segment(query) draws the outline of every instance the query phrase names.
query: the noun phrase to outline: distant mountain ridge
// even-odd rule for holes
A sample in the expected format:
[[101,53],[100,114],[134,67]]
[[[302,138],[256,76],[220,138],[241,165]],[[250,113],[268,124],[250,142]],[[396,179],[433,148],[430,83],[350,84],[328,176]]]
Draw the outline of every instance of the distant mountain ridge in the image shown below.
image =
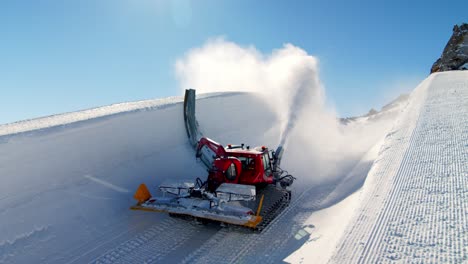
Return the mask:
[[431,73],[444,71],[459,70],[468,70],[468,23],[463,23],[460,25],[455,25],[453,28],[453,33],[442,53],[441,57],[435,62],[431,68]]
[[383,118],[391,118],[402,109],[403,105],[408,102],[409,94],[402,94],[396,98],[389,103],[383,106],[380,111],[371,108],[367,114],[361,116],[341,118],[339,119],[342,124],[346,125],[352,122],[362,119],[366,119],[370,121],[375,120],[379,120]]
[[[468,23],[463,23],[460,25],[455,25],[453,28],[453,33],[445,47],[440,58],[432,65],[430,73],[457,70],[468,70]],[[362,119],[374,120],[394,114],[395,110],[400,108],[398,107],[407,102],[409,98],[409,94],[401,94],[400,96],[381,108],[380,112],[372,108],[366,115],[359,116],[340,118],[339,119],[342,124],[346,125],[355,121]]]

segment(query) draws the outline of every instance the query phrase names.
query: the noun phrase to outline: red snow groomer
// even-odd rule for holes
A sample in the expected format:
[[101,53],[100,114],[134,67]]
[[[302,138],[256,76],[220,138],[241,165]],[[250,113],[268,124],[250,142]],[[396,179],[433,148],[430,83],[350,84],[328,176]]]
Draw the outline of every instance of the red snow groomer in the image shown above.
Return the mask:
[[201,160],[208,170],[208,178],[204,181],[198,178],[194,181],[165,182],[158,186],[163,195],[157,197],[152,196],[145,185],[141,184],[134,196],[138,203],[130,209],[170,213],[170,215],[197,219],[203,222],[213,221],[242,226],[261,230],[272,220],[288,205],[291,198],[289,187],[295,178],[279,167],[283,151],[282,146],[278,147],[276,151],[272,151],[265,147],[251,148],[243,144],[224,147],[220,144],[206,137],[202,137],[198,129],[198,123],[195,118],[195,90],[187,90],[184,103],[184,118],[189,139],[196,151],[196,157]]

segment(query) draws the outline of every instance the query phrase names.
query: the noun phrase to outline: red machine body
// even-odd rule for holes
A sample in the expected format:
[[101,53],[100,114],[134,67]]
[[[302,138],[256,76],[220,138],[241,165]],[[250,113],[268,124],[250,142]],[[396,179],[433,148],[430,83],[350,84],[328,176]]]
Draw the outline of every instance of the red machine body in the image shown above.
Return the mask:
[[211,163],[207,181],[209,190],[214,191],[221,183],[232,183],[249,185],[262,186],[273,183],[274,179],[272,164],[272,156],[267,147],[258,147],[251,149],[242,145],[235,146],[229,145],[225,148],[220,144],[210,139],[204,137],[200,139],[197,149],[197,157],[201,158],[206,163]]

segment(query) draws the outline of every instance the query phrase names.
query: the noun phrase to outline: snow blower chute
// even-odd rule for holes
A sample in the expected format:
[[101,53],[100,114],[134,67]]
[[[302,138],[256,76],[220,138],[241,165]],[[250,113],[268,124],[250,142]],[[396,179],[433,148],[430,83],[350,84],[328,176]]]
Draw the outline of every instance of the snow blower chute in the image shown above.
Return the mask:
[[160,185],[161,196],[152,196],[145,184],[141,184],[133,197],[139,202],[130,209],[170,213],[170,215],[197,219],[203,221],[212,221],[243,226],[259,230],[263,229],[274,218],[288,205],[291,198],[291,193],[289,189],[295,178],[279,167],[283,151],[282,145],[273,151],[263,146],[261,147],[251,148],[243,144],[224,147],[220,144],[202,135],[198,127],[198,123],[195,117],[195,90],[190,89],[185,91],[184,108],[184,121],[189,141],[195,150],[196,156],[206,167],[208,171],[208,178],[204,181],[198,178],[193,182],[165,182]]

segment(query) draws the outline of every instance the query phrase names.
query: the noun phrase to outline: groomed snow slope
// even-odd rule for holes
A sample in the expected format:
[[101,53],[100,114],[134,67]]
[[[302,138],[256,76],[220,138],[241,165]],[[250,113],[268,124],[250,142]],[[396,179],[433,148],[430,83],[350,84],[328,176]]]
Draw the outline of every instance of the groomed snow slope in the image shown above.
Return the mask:
[[[127,209],[134,203],[133,192],[142,181],[153,187],[168,179],[183,179],[206,178],[206,172],[196,160],[187,140],[183,122],[181,98],[166,99],[122,104],[0,126],[0,231],[0,263],[141,263],[145,262],[186,263],[254,262],[273,263],[281,261],[306,243],[314,226],[304,223],[313,212],[334,204],[360,188],[376,155],[361,159],[365,152],[341,157],[335,153],[322,153],[337,162],[331,171],[318,173],[308,163],[298,168],[289,168],[287,157],[282,164],[291,171],[308,171],[308,175],[294,174],[299,179],[294,186],[292,204],[261,235],[212,225],[201,226],[162,214],[133,211]],[[246,143],[252,146],[259,145],[275,146],[278,142],[280,129],[274,113],[256,94],[229,93],[211,95],[197,101],[197,114],[203,133],[223,143]],[[373,132],[368,141],[371,146],[384,136],[397,111],[393,110],[392,114],[373,122],[361,121],[344,129]]]
[[362,191],[360,207],[344,234],[331,260],[334,263],[386,263],[390,262],[417,263],[460,263],[468,261],[468,76],[468,72],[445,72],[431,75],[413,92],[409,105],[387,137],[378,157],[369,174]]
[[[80,122],[74,122],[82,113],[73,113],[57,116],[63,120],[56,122],[53,117],[28,121],[32,127],[46,127],[39,130],[23,131],[24,122],[3,126],[8,129],[23,132],[0,137],[0,263],[25,263],[38,262],[55,263],[72,262],[81,263],[90,261],[122,243],[142,243],[138,235],[145,236],[157,235],[157,239],[145,247],[155,248],[151,253],[162,258],[202,228],[192,226],[183,221],[172,219],[165,215],[131,211],[127,209],[135,202],[132,197],[135,189],[142,181],[153,187],[165,179],[193,179],[197,177],[207,177],[203,167],[195,161],[193,151],[188,144],[184,127],[181,98],[173,98],[172,100],[154,101],[149,109],[145,103],[137,109],[119,105],[110,110],[111,115],[101,116],[99,110]],[[231,93],[205,99],[198,100],[198,114],[202,117],[208,113],[212,122],[200,124],[221,140],[229,139],[258,144],[265,139],[264,134],[274,123],[274,118],[263,102],[253,95]],[[245,124],[254,135],[247,138],[238,133],[232,134],[240,123]],[[249,112],[252,121],[245,120],[243,115],[235,114],[238,109]],[[217,229],[207,229],[197,240],[214,233]],[[233,112],[223,126],[217,125],[225,120],[225,114]],[[47,122],[63,124],[59,126],[47,127]]]

